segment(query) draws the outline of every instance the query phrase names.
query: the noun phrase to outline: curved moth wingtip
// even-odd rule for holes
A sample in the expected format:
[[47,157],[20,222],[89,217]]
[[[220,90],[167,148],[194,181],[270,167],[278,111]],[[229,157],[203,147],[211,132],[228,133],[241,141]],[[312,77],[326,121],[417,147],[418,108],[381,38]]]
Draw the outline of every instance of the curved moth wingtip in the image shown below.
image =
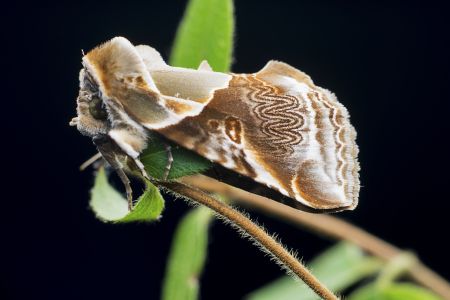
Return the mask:
[[345,210],[354,209],[357,204],[357,198],[355,201],[355,195],[346,191],[347,187],[338,182],[330,181],[326,175],[322,171],[322,167],[319,161],[312,160],[307,160],[299,167],[297,172],[291,182],[291,187],[296,199],[305,205],[317,209],[327,210],[334,209]]
[[274,77],[279,76],[290,77],[301,83],[304,83],[311,87],[315,86],[310,76],[296,68],[286,63],[276,60],[270,60],[261,70],[256,73],[258,77],[259,76],[270,81],[274,81]]
[[159,52],[155,49],[154,48],[147,45],[137,45],[135,48],[141,57],[148,70],[152,70],[163,69],[167,68],[168,66],[164,60]]
[[121,36],[117,36],[113,38],[108,42],[114,43],[118,43],[131,44],[131,42],[126,38]]
[[94,54],[103,50],[107,48],[122,46],[123,47],[132,48],[134,47],[130,41],[124,37],[120,36],[117,36],[99,45],[86,53],[82,50],[83,58],[83,60],[87,59]]

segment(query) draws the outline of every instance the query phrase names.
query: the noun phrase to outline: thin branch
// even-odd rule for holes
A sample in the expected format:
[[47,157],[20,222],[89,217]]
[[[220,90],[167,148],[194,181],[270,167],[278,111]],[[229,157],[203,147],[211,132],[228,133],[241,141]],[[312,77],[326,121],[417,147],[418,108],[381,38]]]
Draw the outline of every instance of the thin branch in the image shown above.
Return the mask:
[[[287,206],[266,197],[253,194],[203,175],[197,175],[193,176],[185,177],[181,180],[186,183],[206,191],[219,193],[227,196],[239,203],[261,211],[266,214],[274,216],[293,224],[310,230],[316,233],[318,232],[333,239],[349,241],[370,253],[385,260],[390,260],[402,253],[402,250],[371,234],[349,223],[332,216],[307,213]],[[443,278],[418,260],[418,261],[407,273],[412,279],[433,291],[445,299],[450,299],[450,284]]]
[[221,201],[197,189],[179,182],[158,182],[158,185],[168,189],[183,197],[186,197],[198,203],[208,207],[236,227],[241,230],[266,250],[281,263],[281,265],[304,281],[317,295],[324,299],[336,300],[340,298],[336,296],[314,277],[310,271],[304,266],[288,251],[264,230],[248,218],[242,213],[238,211]]

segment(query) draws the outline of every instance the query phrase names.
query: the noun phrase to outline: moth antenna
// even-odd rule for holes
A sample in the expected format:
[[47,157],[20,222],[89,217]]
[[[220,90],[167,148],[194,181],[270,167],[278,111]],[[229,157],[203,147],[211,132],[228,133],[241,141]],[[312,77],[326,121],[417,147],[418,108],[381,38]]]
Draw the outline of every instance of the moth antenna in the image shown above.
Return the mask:
[[82,171],[83,171],[88,167],[94,163],[102,157],[101,153],[98,152],[83,163],[80,165],[79,170]]
[[84,49],[81,49],[82,56],[84,57],[85,55]]

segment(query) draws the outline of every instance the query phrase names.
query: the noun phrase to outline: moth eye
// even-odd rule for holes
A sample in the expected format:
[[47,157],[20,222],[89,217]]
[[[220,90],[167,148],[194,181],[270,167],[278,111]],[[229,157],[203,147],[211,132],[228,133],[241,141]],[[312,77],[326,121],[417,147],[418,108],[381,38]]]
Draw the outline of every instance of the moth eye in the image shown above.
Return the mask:
[[107,113],[103,105],[103,103],[101,99],[95,96],[93,96],[89,104],[89,111],[90,113],[95,119],[100,120],[106,120],[107,116]]

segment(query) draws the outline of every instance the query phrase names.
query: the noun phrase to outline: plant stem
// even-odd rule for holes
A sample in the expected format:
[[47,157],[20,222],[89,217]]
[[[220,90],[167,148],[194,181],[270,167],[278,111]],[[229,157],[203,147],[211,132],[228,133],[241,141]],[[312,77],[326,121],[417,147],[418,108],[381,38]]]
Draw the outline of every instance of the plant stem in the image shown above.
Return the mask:
[[302,280],[318,295],[322,298],[328,300],[340,299],[336,296],[314,277],[310,271],[304,266],[287,250],[264,230],[240,212],[202,191],[179,182],[158,182],[159,185],[172,191],[181,196],[189,198],[196,202],[208,207],[243,231],[264,248],[280,262],[286,268]]
[[[368,252],[387,261],[393,259],[404,251],[371,234],[354,225],[332,216],[306,213],[282,204],[266,197],[256,195],[206,176],[202,175],[193,175],[195,176],[184,177],[182,181],[198,188],[211,192],[221,193],[244,205],[248,206],[296,225],[338,240],[346,240],[358,246]],[[428,288],[445,299],[450,299],[450,284],[443,278],[418,260],[416,264],[409,269],[407,273],[410,277],[418,283]]]
[[377,278],[376,283],[377,287],[383,288],[389,285],[393,282],[399,277],[409,270],[417,263],[417,257],[413,253],[404,251],[396,257],[390,260],[383,268]]

